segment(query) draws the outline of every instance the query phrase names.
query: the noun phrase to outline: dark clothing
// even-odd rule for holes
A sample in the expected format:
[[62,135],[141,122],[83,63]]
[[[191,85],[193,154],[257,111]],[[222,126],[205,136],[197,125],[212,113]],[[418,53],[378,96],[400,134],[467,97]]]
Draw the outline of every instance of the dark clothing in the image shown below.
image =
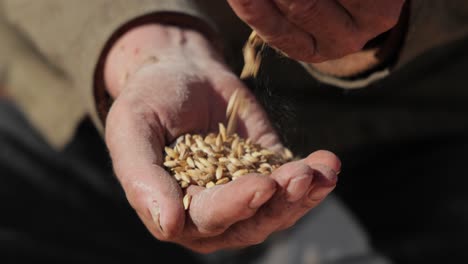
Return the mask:
[[[336,192],[369,231],[371,240],[378,250],[385,253],[398,263],[448,263],[447,260],[456,260],[456,264],[468,262],[468,199],[468,173],[466,166],[468,159],[468,52],[468,37],[450,45],[446,45],[421,56],[386,79],[366,89],[346,91],[316,83],[315,88],[291,89],[298,85],[290,86],[279,78],[280,69],[269,68],[268,71],[277,73],[259,78],[269,82],[257,84],[260,97],[267,101],[275,100],[275,104],[265,104],[280,130],[286,133],[285,139],[295,152],[303,154],[322,148],[334,151],[342,160],[343,165]],[[271,95],[264,96],[263,87],[269,87]],[[270,56],[267,60],[278,60]]]

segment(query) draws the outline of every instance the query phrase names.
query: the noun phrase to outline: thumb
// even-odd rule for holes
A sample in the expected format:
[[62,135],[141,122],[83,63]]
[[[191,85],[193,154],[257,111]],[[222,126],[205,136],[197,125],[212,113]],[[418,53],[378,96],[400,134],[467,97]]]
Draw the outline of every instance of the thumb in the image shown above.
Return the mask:
[[185,213],[182,202],[182,193],[178,184],[161,166],[163,160],[164,130],[150,110],[146,110],[116,101],[110,111],[106,123],[106,141],[112,160],[115,173],[125,192],[128,200],[146,226],[158,239],[167,241],[172,239],[182,232],[184,227]]

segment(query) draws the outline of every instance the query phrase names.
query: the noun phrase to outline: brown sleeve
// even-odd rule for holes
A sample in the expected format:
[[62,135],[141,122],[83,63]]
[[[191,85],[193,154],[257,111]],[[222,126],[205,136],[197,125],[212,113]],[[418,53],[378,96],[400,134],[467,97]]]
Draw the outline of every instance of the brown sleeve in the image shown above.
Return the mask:
[[129,24],[150,22],[177,24],[192,27],[204,32],[209,35],[212,31],[208,20],[198,10],[191,0],[88,0],[73,1],[53,0],[3,0],[5,14],[10,25],[23,34],[46,59],[50,64],[65,75],[73,84],[79,92],[89,114],[100,131],[103,132],[103,124],[98,115],[95,102],[95,75],[98,62],[110,40],[123,31]]
[[468,35],[468,1],[464,0],[441,1],[437,0],[407,0],[407,6],[397,27],[385,35],[382,41],[377,45],[340,59],[318,64],[302,64],[309,72],[313,76],[321,82],[347,89],[362,88],[382,79],[427,51],[451,42]]

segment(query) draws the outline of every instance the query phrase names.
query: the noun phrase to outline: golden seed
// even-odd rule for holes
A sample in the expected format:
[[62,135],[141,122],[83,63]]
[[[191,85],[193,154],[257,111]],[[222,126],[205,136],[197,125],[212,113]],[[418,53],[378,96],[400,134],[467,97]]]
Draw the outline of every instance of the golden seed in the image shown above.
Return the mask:
[[233,173],[239,169],[233,164],[231,163],[230,162],[227,166],[228,171],[232,174]]
[[181,143],[179,146],[179,159],[181,160],[185,160],[185,156],[187,152],[186,153],[187,147],[184,145],[186,144]]
[[208,160],[204,158],[199,158],[198,161],[199,162],[205,167],[210,167],[213,165],[209,162],[208,161]]
[[228,105],[226,111],[226,116],[229,117],[233,113],[234,107],[236,100],[237,96],[238,98],[239,89],[236,89],[231,96],[229,102],[228,100]]
[[219,132],[223,141],[226,141],[227,137],[226,133],[226,129],[224,125],[221,122],[219,125]]
[[219,148],[221,148],[223,143],[222,140],[222,138],[220,134],[219,134],[216,139],[216,146]]
[[207,183],[205,187],[207,188],[211,188],[217,185],[212,181],[211,181]]
[[264,156],[270,156],[274,155],[274,153],[268,150],[264,149],[265,150],[261,150],[260,153]]
[[266,168],[270,169],[273,167],[268,163],[263,163],[258,166],[261,168]]
[[209,156],[211,157],[207,157],[209,158],[207,159],[210,164],[215,165],[219,162],[218,161],[216,158]]
[[229,160],[231,163],[238,167],[239,167],[243,166],[242,162],[239,162],[241,161],[235,158],[231,157],[230,156]]
[[244,154],[243,148],[242,145],[238,145],[237,148],[237,155],[239,158],[243,156]]
[[200,148],[202,149],[201,150],[207,154],[210,155],[214,155],[214,153],[212,149],[208,146],[204,146]]
[[216,179],[218,180],[222,178],[223,176],[223,167],[221,166],[219,166],[216,171]]
[[177,181],[179,181],[183,178],[181,178],[181,174],[177,172],[175,172],[174,176]]
[[185,174],[182,174],[180,175],[182,180],[188,183],[192,182],[191,181],[191,180],[188,175],[184,173]]
[[242,164],[247,167],[249,167],[253,165],[253,163],[247,160],[242,160]]
[[190,157],[187,158],[187,164],[190,166],[188,167],[195,168],[195,164],[192,158]]
[[197,147],[201,149],[204,145],[205,147],[205,144],[203,140],[199,138],[196,138],[195,140]]
[[200,162],[199,161],[195,161],[195,164],[197,168],[201,170],[205,170],[206,167]]
[[250,155],[247,155],[243,156],[243,159],[250,162],[250,163],[254,163],[258,162],[258,158],[256,158]]
[[238,146],[239,142],[239,138],[236,137],[232,142],[231,146],[231,150],[236,150]]
[[290,160],[288,159],[293,159],[293,155],[291,151],[292,150],[287,149],[289,148],[284,148],[284,153],[283,155],[285,159]]
[[181,188],[187,188],[189,185],[189,183],[185,181],[181,181],[180,184]]
[[186,194],[183,199],[183,204],[186,211],[189,207],[192,199],[192,196],[189,194]]
[[216,185],[219,185],[228,183],[230,180],[228,177],[224,177],[224,178],[219,179],[216,181]]
[[261,157],[262,155],[260,152],[256,151],[251,154],[251,155],[255,158]]
[[244,175],[248,173],[249,171],[246,169],[243,169],[239,170],[233,173],[232,176],[235,177],[239,177]]
[[191,135],[190,134],[186,134],[185,137],[185,145],[190,146],[192,145],[191,139]]
[[205,185],[205,181],[201,180],[198,180],[197,183],[198,186],[204,187]]
[[185,168],[184,168],[180,166],[172,168],[171,169],[172,171],[176,173],[179,173],[185,171]]
[[167,155],[174,159],[177,159],[179,156],[177,152],[176,152],[172,149],[168,147],[165,147],[165,151]]
[[172,168],[178,166],[178,162],[176,161],[166,161],[165,163],[164,161],[164,166],[169,167],[167,168]]
[[221,163],[229,163],[230,162],[228,158],[224,157],[222,157],[217,160]]

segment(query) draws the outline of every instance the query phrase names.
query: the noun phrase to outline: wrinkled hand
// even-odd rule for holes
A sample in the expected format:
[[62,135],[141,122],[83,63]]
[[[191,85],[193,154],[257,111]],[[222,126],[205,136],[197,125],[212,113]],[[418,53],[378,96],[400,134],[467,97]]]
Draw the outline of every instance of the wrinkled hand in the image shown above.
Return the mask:
[[400,16],[404,0],[270,0],[228,0],[229,4],[240,18],[252,27],[263,40],[292,58],[298,60],[311,63],[317,63],[332,59],[336,59],[361,50],[368,41],[395,26]]
[[[241,136],[248,137],[265,146],[275,149],[281,145],[264,112],[240,80],[228,70],[201,35],[193,31],[183,31],[177,28],[152,25],[128,33],[119,41],[109,55],[106,68],[106,78],[115,101],[109,113],[106,124],[106,142],[112,158],[114,170],[124,189],[128,200],[150,232],[159,240],[173,242],[199,252],[210,252],[222,249],[243,247],[262,242],[273,232],[289,227],[327,196],[336,184],[336,172],[340,170],[340,163],[336,156],[326,151],[315,152],[303,160],[288,163],[281,167],[270,176],[247,175],[235,181],[208,189],[192,186],[188,190],[193,196],[189,210],[185,212],[182,202],[182,191],[177,183],[161,165],[163,161],[163,148],[184,133],[204,133],[217,131],[217,124],[225,120],[225,111],[229,97],[237,88],[244,89],[251,104],[247,112],[239,121],[238,130]],[[165,40],[151,47],[163,52],[146,54],[144,50],[149,40],[148,36],[155,35],[164,36]],[[141,63],[130,63],[123,68],[131,72],[124,79],[119,68],[135,55]],[[141,47],[131,48],[133,38],[140,39]]]

